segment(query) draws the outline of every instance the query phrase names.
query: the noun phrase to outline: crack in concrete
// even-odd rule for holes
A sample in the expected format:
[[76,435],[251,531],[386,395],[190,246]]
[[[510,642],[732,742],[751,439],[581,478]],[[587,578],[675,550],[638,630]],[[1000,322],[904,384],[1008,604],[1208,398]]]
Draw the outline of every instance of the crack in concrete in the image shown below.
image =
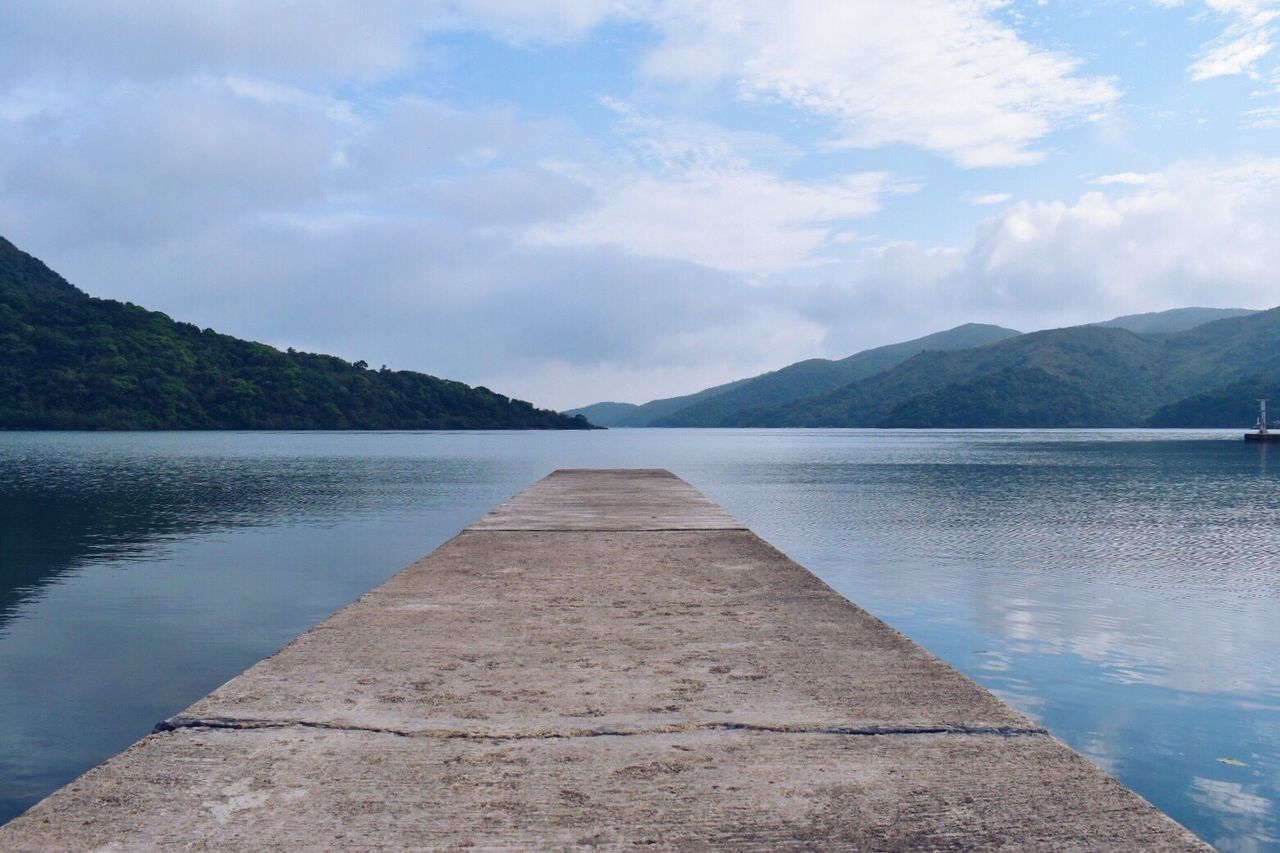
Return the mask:
[[1048,731],[1041,727],[954,725],[915,726],[888,725],[872,726],[771,725],[725,721],[663,725],[631,729],[590,728],[515,732],[483,732],[441,729],[412,731],[392,728],[302,720],[279,720],[221,717],[193,717],[177,716],[159,723],[152,729],[155,734],[191,729],[252,730],[289,728],[293,727],[392,735],[407,738],[459,739],[485,741],[540,740],[603,737],[620,737],[726,731],[738,731],[781,734],[807,734],[866,737],[940,735],[1019,737],[1048,736]]

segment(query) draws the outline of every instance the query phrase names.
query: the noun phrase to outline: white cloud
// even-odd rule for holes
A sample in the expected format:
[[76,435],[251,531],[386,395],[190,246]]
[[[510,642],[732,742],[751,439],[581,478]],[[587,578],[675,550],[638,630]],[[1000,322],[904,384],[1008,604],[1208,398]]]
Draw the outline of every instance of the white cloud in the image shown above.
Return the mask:
[[751,306],[744,314],[733,313],[731,320],[683,331],[655,341],[653,349],[643,361],[632,358],[607,359],[585,363],[579,360],[552,359],[531,363],[509,362],[495,381],[513,387],[546,387],[562,409],[615,398],[638,402],[700,390],[736,378],[767,372],[785,364],[807,358],[820,349],[828,333],[824,324],[787,307],[772,304],[758,292],[746,288],[733,296]]
[[[967,166],[1032,162],[1055,129],[1084,120],[1118,96],[1111,84],[1086,75],[1071,58],[1035,47],[1009,28],[995,0],[905,0],[891,16],[867,0],[694,4],[673,0],[358,4],[320,0],[300,16],[291,3],[214,0],[195,8],[154,0],[9,4],[0,23],[0,230],[96,294],[125,298],[236,334],[479,382],[544,404],[569,405],[624,387],[629,398],[688,390],[817,354],[840,355],[974,319],[1022,327],[1195,302],[1258,305],[1270,302],[1268,272],[1280,264],[1268,238],[1280,225],[1273,161],[1107,175],[1076,202],[1010,205],[989,220],[968,247],[884,243],[873,215],[896,194],[918,188],[878,167],[848,169],[854,154],[803,151],[815,123],[850,146],[910,144]],[[476,94],[468,107],[423,96],[436,33],[465,30],[505,39],[536,61],[530,45],[582,39],[610,20],[651,31],[632,44],[647,57],[635,97],[687,115],[655,117],[616,98],[603,100],[615,113],[607,129],[591,136],[568,120],[544,120]],[[779,109],[806,128],[792,139],[695,120],[702,106],[724,107],[725,90],[745,101],[726,113],[770,118]],[[1006,205],[1012,196],[995,191],[970,198],[977,204]],[[706,89],[664,88],[662,80],[705,82]]]
[[1243,117],[1245,126],[1256,129],[1280,129],[1280,106],[1268,106],[1245,111]]
[[0,38],[7,47],[0,61],[0,76],[11,77],[36,73],[72,80],[88,75],[144,80],[196,74],[220,74],[233,72],[342,79],[352,77],[378,77],[404,65],[412,55],[422,27],[432,15],[403,2],[355,3],[344,0],[314,0],[303,13],[294,3],[248,0],[213,0],[194,4],[152,0],[46,0],[6,4],[0,28]]
[[[0,232],[46,260],[92,294],[122,298],[240,336],[432,372],[558,405],[577,403],[585,387],[605,388],[605,377],[650,372],[634,389],[694,381],[730,365],[765,367],[780,356],[802,356],[820,335],[815,324],[738,277],[679,260],[679,252],[622,252],[587,234],[555,246],[529,246],[517,238],[535,224],[564,222],[599,207],[596,194],[614,158],[579,157],[585,177],[552,166],[551,154],[573,155],[585,142],[557,123],[524,120],[505,107],[466,110],[414,97],[353,105],[237,76],[116,88],[93,108],[78,105],[52,117],[20,110],[5,118],[0,148]],[[649,121],[625,160],[634,186],[718,163],[742,175],[735,204],[748,209],[760,203],[789,205],[790,214],[764,222],[758,238],[776,252],[801,232],[800,254],[811,246],[806,228],[823,199],[732,157],[775,145],[765,138],[724,134],[723,146],[710,126],[667,133]],[[869,209],[876,194],[854,179],[831,216]],[[677,138],[694,140],[682,153]]]
[[[1193,80],[1200,81],[1229,76],[1245,76],[1255,80],[1270,78],[1269,83],[1274,90],[1277,82],[1274,62],[1267,68],[1264,60],[1275,55],[1277,39],[1280,35],[1280,3],[1275,0],[1202,0],[1198,4],[1222,20],[1224,29],[1217,37],[1204,46],[1188,69]],[[1195,0],[1153,0],[1157,5],[1168,8],[1187,6]]]
[[1272,808],[1272,801],[1251,786],[1246,787],[1240,783],[1199,777],[1194,777],[1190,796],[1192,800],[1216,813],[1253,816],[1264,816],[1269,814]]
[[1004,216],[987,224],[977,255],[985,272],[1020,275],[1031,267],[1062,264],[1062,275],[1115,296],[1130,292],[1149,298],[1153,288],[1176,288],[1194,283],[1243,288],[1255,301],[1262,295],[1268,268],[1280,249],[1268,249],[1259,226],[1276,221],[1280,208],[1273,195],[1280,177],[1280,160],[1253,160],[1230,168],[1181,164],[1157,176],[1144,176],[1142,182],[1119,181],[1137,187],[1115,197],[1099,192],[1084,193],[1075,203],[1018,204]]
[[[659,209],[686,204],[697,212],[701,190],[714,193],[705,214],[682,209],[674,222],[703,237],[696,218],[788,204],[797,188],[764,173],[731,173],[718,190],[679,170],[647,173],[632,162],[618,177],[622,197],[598,203],[606,170],[570,176],[549,168],[534,131],[497,113],[460,113],[417,104],[428,111],[432,133],[445,133],[451,120],[466,143],[443,151],[453,165],[477,145],[499,151],[498,162],[432,182],[408,201],[376,170],[354,185],[342,169],[331,169],[325,133],[294,170],[269,143],[275,127],[235,132],[227,156],[257,178],[279,215],[261,216],[263,205],[224,201],[202,212],[197,191],[188,207],[173,200],[148,215],[189,223],[157,234],[150,226],[122,230],[112,219],[147,213],[68,204],[33,214],[29,196],[0,196],[0,231],[36,251],[92,292],[125,298],[255,339],[433,372],[563,407],[610,396],[636,400],[699,388],[815,355],[836,356],[970,321],[996,322],[1023,329],[1095,320],[1123,313],[1193,304],[1263,307],[1275,302],[1273,270],[1280,267],[1280,160],[1260,159],[1228,165],[1179,164],[1136,181],[1123,174],[1071,202],[1016,203],[986,221],[966,247],[854,243],[843,248],[868,254],[861,268],[844,262],[752,281],[732,271],[740,262],[730,255],[703,258],[696,241],[681,245],[679,229],[643,231]],[[730,220],[765,248],[725,237],[756,266],[814,256],[813,231],[826,232],[803,193],[804,203],[776,219]],[[103,182],[107,199],[134,199],[109,180],[119,161],[89,155],[122,147],[96,144],[91,150],[55,149],[47,156],[74,162],[72,195]],[[538,246],[512,241],[531,226],[498,214],[520,194],[544,196],[543,227],[600,228]],[[313,187],[362,201],[353,210],[308,207]],[[238,105],[255,115],[256,101],[205,93],[223,110]],[[410,161],[398,174],[439,174],[439,163]],[[871,202],[858,189],[842,215]],[[384,139],[374,132],[361,139],[380,152]],[[226,120],[231,126],[257,128],[241,118]],[[596,242],[626,244],[624,252]]]
[[529,244],[547,246],[614,245],[636,255],[675,258],[719,270],[758,277],[821,261],[820,250],[842,243],[840,223],[877,212],[884,194],[915,191],[916,185],[897,181],[886,172],[867,172],[813,180],[790,180],[760,165],[769,161],[781,167],[796,153],[779,138],[760,133],[728,132],[710,124],[642,115],[621,101],[608,103],[620,117],[616,132],[621,146],[617,155],[593,162],[547,164],[591,189],[598,203],[569,218],[537,225],[524,234]]
[[615,245],[638,255],[677,258],[716,269],[756,276],[779,272],[810,262],[833,234],[833,223],[874,213],[890,179],[885,173],[865,173],[834,180],[809,182],[788,181],[758,170],[736,169],[720,172],[692,170],[659,176],[642,172],[581,174],[580,178],[593,187],[602,204],[567,221],[535,227],[527,237],[535,245]]
[[289,0],[207,0],[197,3],[176,3],[169,0],[22,0],[6,4],[0,20],[0,42],[7,48],[0,56],[0,78],[12,78],[36,73],[74,80],[86,74],[144,80],[198,74],[242,73],[246,75],[329,81],[375,80],[401,73],[423,57],[426,36],[447,31],[477,31],[512,42],[561,42],[581,37],[610,16],[636,13],[649,4],[624,0],[545,0],[517,3],[500,0],[310,0],[303,6]]
[[596,394],[659,395],[670,387],[694,390],[729,373],[756,372],[809,355],[823,338],[823,324],[786,303],[777,290],[753,287],[739,277],[676,261],[636,257],[606,247],[514,248],[504,237],[431,221],[351,218],[324,222],[242,222],[142,251],[117,243],[86,244],[55,255],[28,244],[90,293],[128,298],[177,317],[252,339],[434,373],[562,408],[587,402]]
[[[726,132],[710,124],[620,116],[620,135],[603,146],[560,122],[524,118],[512,107],[463,108],[415,96],[349,100],[316,87],[249,74],[237,65],[234,74],[179,73],[163,78],[35,89],[0,109],[0,230],[96,295],[123,298],[241,336],[445,375],[556,405],[578,403],[585,387],[605,388],[605,377],[648,373],[633,389],[699,382],[716,371],[771,366],[775,358],[805,355],[821,335],[821,326],[745,280],[709,267],[767,270],[808,259],[834,220],[874,210],[887,175],[857,175],[824,181],[791,182],[774,172],[796,155],[789,146],[766,134]],[[714,234],[695,239],[704,218],[729,223],[722,246]],[[642,216],[673,210],[658,236],[644,234]],[[561,229],[540,247],[519,238],[538,226]],[[601,202],[600,192],[627,189],[619,198]]]
[[[873,269],[863,286],[893,294],[902,293],[960,318],[995,317],[1017,327],[1064,325],[1125,313],[1200,304],[1267,308],[1280,300],[1275,291],[1274,270],[1280,266],[1280,245],[1272,238],[1280,222],[1280,159],[1253,159],[1229,166],[1181,162],[1155,175],[1118,175],[1102,181],[1111,191],[1088,191],[1073,202],[1018,203],[983,223],[964,252],[946,256],[943,268],[924,273],[923,250],[903,248],[909,259],[890,269]],[[905,275],[906,285],[893,283]]]
[[512,42],[561,42],[580,38],[609,18],[631,18],[644,15],[652,4],[649,0],[539,0],[535,2],[512,2],[508,0],[454,0],[443,4],[447,10],[444,18],[457,28],[482,30]]
[[1063,124],[1090,119],[1119,96],[1111,82],[1080,74],[1078,60],[1031,45],[996,17],[1003,0],[902,0],[889,15],[876,0],[716,0],[545,0],[536,4],[494,0],[388,1],[370,4],[344,0],[317,0],[301,15],[291,3],[224,0],[193,5],[150,0],[131,3],[52,0],[46,3],[11,3],[0,23],[0,37],[8,48],[0,60],[0,78],[16,83],[37,74],[70,84],[105,77],[145,80],[204,75],[334,83],[393,78],[430,59],[432,34],[459,30],[479,32],[514,43],[554,43],[579,39],[609,20],[637,23],[655,29],[660,39],[643,64],[653,76],[682,82],[731,80],[741,98],[780,101],[830,123],[837,146],[869,147],[903,143],[940,153],[966,166],[1025,164],[1044,156],[1035,146]]
[[1078,61],[1030,45],[993,16],[1004,4],[995,0],[904,0],[888,15],[882,3],[830,0],[793,3],[725,1],[663,4],[656,14],[667,40],[647,58],[646,69],[654,76],[683,81],[731,79],[744,98],[775,99],[834,122],[840,145],[866,148],[901,142],[941,153],[968,167],[1033,163],[1044,155],[1032,146],[1064,123],[1083,120],[1119,97],[1111,82],[1078,74]]
[[805,318],[821,323],[826,331],[819,354],[838,357],[869,346],[893,342],[967,322],[992,322],[1026,331],[1089,322],[1124,314],[1194,305],[1264,308],[1280,303],[1273,272],[1280,267],[1280,245],[1273,238],[1280,225],[1280,159],[1256,159],[1233,164],[1179,163],[1137,182],[1117,181],[1068,201],[1014,203],[983,222],[965,245],[950,247],[896,241],[873,250],[860,270],[840,267],[841,275],[813,285],[793,285],[783,299]]
[[342,148],[342,158],[347,170],[345,181],[355,190],[408,194],[468,174],[517,162],[523,163],[556,149],[568,154],[575,141],[572,134],[553,121],[530,120],[519,115],[513,107],[505,106],[463,109],[435,100],[407,96],[369,104],[362,132]]
[[1101,176],[1090,181],[1091,184],[1101,186],[1119,185],[1144,186],[1164,181],[1164,176],[1158,173],[1147,173],[1125,172]]
[[1237,35],[1219,41],[1208,47],[1189,69],[1193,80],[1200,81],[1225,76],[1246,75],[1257,79],[1256,66],[1261,59],[1271,52],[1274,47],[1271,32],[1260,28],[1250,28]]
[[84,243],[106,240],[145,244],[194,233],[229,219],[307,205],[323,199],[322,181],[330,168],[336,129],[330,119],[311,105],[271,103],[240,95],[217,81],[169,82],[144,89],[123,87],[100,94],[99,99],[54,116],[39,114],[6,123],[0,143],[0,165],[6,206],[30,228],[62,241]]

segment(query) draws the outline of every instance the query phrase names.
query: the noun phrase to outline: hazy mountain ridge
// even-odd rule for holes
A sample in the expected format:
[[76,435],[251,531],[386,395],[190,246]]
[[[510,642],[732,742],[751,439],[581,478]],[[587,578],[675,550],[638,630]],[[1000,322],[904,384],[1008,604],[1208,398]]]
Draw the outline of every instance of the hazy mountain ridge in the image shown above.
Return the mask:
[[1187,307],[1163,311],[1121,316],[1108,321],[1092,324],[1097,326],[1122,328],[1141,334],[1160,334],[1182,332],[1210,322],[1258,313],[1254,309]]
[[[1090,413],[1091,420],[1053,418],[1063,426],[1087,426],[1101,417],[1114,417],[1118,406],[1107,398],[1113,396],[1108,389],[1129,370],[1146,371],[1157,357],[1149,340],[1126,330],[1094,327],[1037,332],[976,349],[950,353],[926,352],[888,371],[788,409],[756,414],[753,422],[780,420],[792,426],[919,426],[943,420],[949,426],[1003,425],[997,413],[1017,411],[1016,401],[1002,399],[1012,392],[1011,384],[1024,389],[1030,376],[1054,377],[1063,398],[1071,399],[1084,372],[1091,375],[1097,391],[1086,408],[1072,405],[1070,410]],[[970,414],[961,422],[946,414],[951,409],[938,398],[939,393],[963,400],[967,385],[982,389],[982,398],[991,402],[980,416],[969,399]],[[1019,416],[1018,426],[1036,425]],[[914,399],[932,393],[932,400]],[[1043,413],[1037,421],[1049,420]],[[1047,401],[1040,392],[1042,406]]]
[[589,428],[590,424],[479,388],[410,371],[375,370],[331,356],[289,352],[196,327],[134,305],[87,296],[37,259],[0,237],[0,429],[406,429]]
[[[565,411],[564,415],[573,416],[581,414],[594,424],[604,427],[644,427],[654,425],[655,421],[688,406],[731,390],[752,380],[748,378],[714,386],[692,394],[654,400],[643,404],[609,403],[599,403]],[[587,412],[594,412],[600,420],[594,418]]]
[[623,425],[624,420],[633,412],[639,408],[638,404],[619,402],[604,401],[576,409],[566,411],[564,414],[571,416],[581,415],[593,424],[604,427],[611,427]]
[[746,411],[780,405],[820,394],[877,374],[907,360],[920,352],[932,350],[947,351],[965,349],[1021,335],[1015,330],[984,324],[966,324],[955,328],[909,341],[866,350],[838,361],[811,359],[748,380],[734,388],[688,406],[653,422],[652,426],[687,426],[706,427],[727,424]]
[[[748,412],[739,425],[762,426],[950,427],[1115,427],[1148,425],[1160,411],[1163,426],[1193,425],[1175,422],[1178,402],[1254,377],[1280,374],[1280,308],[1212,322],[1180,333],[1145,336],[1116,327],[1087,326],[1037,332],[967,351],[923,354],[878,375],[790,406]],[[1221,426],[1248,424],[1228,421],[1225,413]]]
[[[653,426],[804,427],[999,427],[1248,426],[1259,395],[1280,397],[1280,310],[1190,308],[1116,318],[1107,322],[1024,334],[972,324],[920,339],[860,353],[838,362],[812,359],[710,391],[716,393],[646,423]],[[857,365],[852,379],[836,385],[842,365]],[[629,414],[633,425],[645,425],[637,415],[639,406]],[[965,341],[965,331],[981,330]]]
[[571,415],[581,414],[600,426],[728,426],[742,412],[797,400],[822,393],[883,371],[924,350],[933,349],[948,350],[966,348],[1018,335],[1018,331],[985,324],[971,323],[908,341],[869,349],[840,360],[808,359],[770,372],[709,388],[694,394],[657,400],[641,405],[621,403],[599,403],[566,411]]

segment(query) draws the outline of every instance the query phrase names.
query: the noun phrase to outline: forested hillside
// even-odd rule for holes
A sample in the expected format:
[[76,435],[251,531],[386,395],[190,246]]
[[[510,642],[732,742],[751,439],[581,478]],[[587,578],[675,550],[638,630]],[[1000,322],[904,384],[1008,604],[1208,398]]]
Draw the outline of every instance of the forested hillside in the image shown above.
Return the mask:
[[1024,334],[992,325],[969,324],[914,340],[864,351],[842,360],[810,359],[768,373],[687,395],[643,404],[603,403],[573,411],[625,426],[735,427],[1121,427],[1125,426],[1246,427],[1253,421],[1258,396],[1280,399],[1280,309],[1265,311],[1192,307],[1116,318],[1106,322]]
[[331,356],[282,351],[184,323],[134,305],[89,297],[37,260],[0,237],[0,428],[63,429],[583,429],[591,426],[585,419],[568,417],[480,388],[409,371],[375,370]]
[[840,360],[810,359],[789,365],[778,370],[709,388],[689,395],[655,400],[641,405],[611,402],[598,403],[565,412],[572,415],[582,414],[592,422],[604,426],[679,426],[713,427],[733,425],[741,413],[757,408],[777,405],[823,393],[886,370],[923,351],[964,349],[1016,336],[1020,332],[991,325],[972,323],[912,340],[866,350]]
[[741,413],[760,408],[784,404],[826,392],[885,371],[922,352],[963,350],[1018,336],[1019,332],[997,326],[971,323],[913,340],[866,350],[840,360],[811,359],[738,383],[735,387],[693,403],[653,421],[652,426],[681,426],[704,427],[730,425],[738,419]]
[[1175,334],[1142,335],[1117,327],[1083,326],[1032,333],[974,349],[956,352],[925,352],[889,370],[830,392],[785,405],[746,411],[732,426],[988,427],[1247,426],[1253,420],[1243,414],[1257,407],[1253,399],[1280,375],[1280,308],[1212,322]]

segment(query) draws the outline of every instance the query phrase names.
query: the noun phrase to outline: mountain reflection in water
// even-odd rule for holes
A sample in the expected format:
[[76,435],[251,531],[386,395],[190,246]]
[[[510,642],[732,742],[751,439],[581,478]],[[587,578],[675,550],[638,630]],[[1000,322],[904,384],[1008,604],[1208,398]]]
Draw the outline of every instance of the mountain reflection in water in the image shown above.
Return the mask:
[[1273,664],[1280,652],[1280,556],[1275,448],[1244,445],[1237,432],[1039,431],[950,432],[617,430],[605,433],[312,433],[0,434],[0,716],[0,820],[7,819],[448,538],[476,516],[556,467],[668,467],[687,479],[836,588],[1026,712],[1223,850],[1280,846],[1280,672]]

